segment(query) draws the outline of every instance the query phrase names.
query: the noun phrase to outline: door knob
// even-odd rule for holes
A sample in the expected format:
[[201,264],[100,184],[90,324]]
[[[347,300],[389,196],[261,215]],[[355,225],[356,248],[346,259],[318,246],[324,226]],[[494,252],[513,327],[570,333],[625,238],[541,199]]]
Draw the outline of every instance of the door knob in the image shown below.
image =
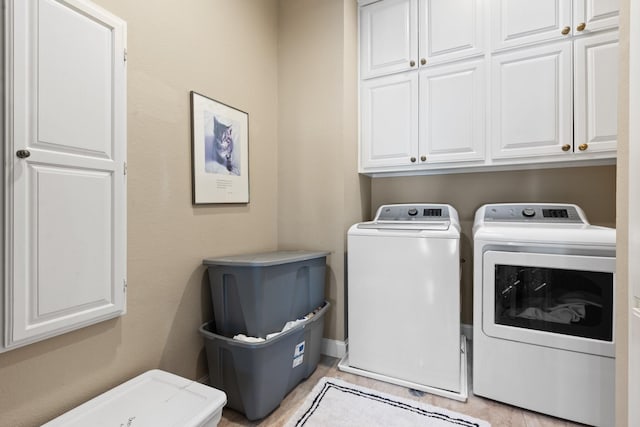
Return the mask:
[[584,151],[588,149],[588,144],[584,143],[582,144],[580,144],[578,148],[579,148],[580,151]]
[[27,158],[30,156],[30,152],[27,150],[18,150],[16,153],[16,155],[17,157],[22,159]]
[[426,161],[427,159],[428,158],[424,155],[422,155],[420,159],[422,162]]
[[426,65],[427,61],[425,58],[421,58],[420,62],[422,66],[423,65]]
[[411,60],[410,63],[410,67],[414,67],[416,64],[414,60]]
[[565,144],[562,146],[562,150],[565,151],[565,152],[570,150],[571,146],[570,144]]
[[416,157],[411,157],[410,160],[413,164],[414,163],[416,162]]
[[561,30],[561,33],[564,35],[570,34],[569,33],[571,29],[570,27],[566,26]]
[[584,23],[580,23],[576,28],[577,31],[583,31],[586,27],[586,23],[582,22]]

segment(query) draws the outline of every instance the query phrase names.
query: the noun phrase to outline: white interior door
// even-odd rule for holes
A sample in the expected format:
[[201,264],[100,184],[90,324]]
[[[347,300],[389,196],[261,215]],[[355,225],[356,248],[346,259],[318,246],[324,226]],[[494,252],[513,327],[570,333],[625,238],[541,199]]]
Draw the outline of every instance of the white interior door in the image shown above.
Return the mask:
[[125,310],[126,240],[126,202],[125,171],[126,141],[125,23],[90,3],[80,0],[15,0],[9,2],[10,29],[6,55],[8,68],[6,109],[9,113],[8,129],[6,189],[6,256],[5,347],[16,347],[122,314]]

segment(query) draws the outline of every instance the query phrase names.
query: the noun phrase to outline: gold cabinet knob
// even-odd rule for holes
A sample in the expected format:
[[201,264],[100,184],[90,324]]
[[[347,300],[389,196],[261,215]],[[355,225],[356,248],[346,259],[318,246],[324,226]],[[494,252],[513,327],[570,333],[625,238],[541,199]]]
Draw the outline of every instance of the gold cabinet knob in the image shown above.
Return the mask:
[[565,144],[562,146],[562,150],[565,151],[565,152],[570,150],[571,146],[570,144]]
[[565,35],[569,34],[569,33],[571,30],[572,29],[568,26],[565,26],[561,31],[562,34]]
[[584,23],[580,23],[576,28],[577,31],[581,31],[585,30],[586,26],[586,23],[582,22]]
[[427,62],[428,61],[424,58],[420,58],[422,59],[420,61],[421,65],[425,65]]
[[411,60],[410,63],[410,67],[414,67],[416,64],[417,63],[413,60]]
[[580,151],[584,151],[588,149],[588,144],[586,143],[582,143],[584,144],[580,144],[579,147],[578,147]]
[[421,162],[422,161],[423,162],[427,160],[427,157],[423,155],[420,157]]
[[416,157],[411,157],[410,160],[413,164],[414,163],[416,162]]

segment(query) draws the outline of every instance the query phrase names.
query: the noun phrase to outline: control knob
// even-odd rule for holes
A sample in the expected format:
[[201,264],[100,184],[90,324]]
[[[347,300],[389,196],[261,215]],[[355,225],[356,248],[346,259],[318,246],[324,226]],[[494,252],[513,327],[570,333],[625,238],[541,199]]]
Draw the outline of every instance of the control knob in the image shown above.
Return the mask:
[[529,218],[535,216],[535,210],[532,208],[524,208],[522,211],[522,215]]
[[411,208],[408,210],[408,214],[411,216],[413,216],[417,215],[418,211],[416,208]]

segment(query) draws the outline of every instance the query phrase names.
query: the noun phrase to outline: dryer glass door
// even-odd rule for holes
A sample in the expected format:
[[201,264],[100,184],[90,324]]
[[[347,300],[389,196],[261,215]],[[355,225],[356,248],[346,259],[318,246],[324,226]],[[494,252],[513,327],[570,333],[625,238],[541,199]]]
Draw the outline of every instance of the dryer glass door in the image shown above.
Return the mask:
[[494,251],[488,251],[484,253],[483,319],[485,332],[491,336],[565,349],[609,356],[613,357],[613,302],[615,258],[605,257]]

